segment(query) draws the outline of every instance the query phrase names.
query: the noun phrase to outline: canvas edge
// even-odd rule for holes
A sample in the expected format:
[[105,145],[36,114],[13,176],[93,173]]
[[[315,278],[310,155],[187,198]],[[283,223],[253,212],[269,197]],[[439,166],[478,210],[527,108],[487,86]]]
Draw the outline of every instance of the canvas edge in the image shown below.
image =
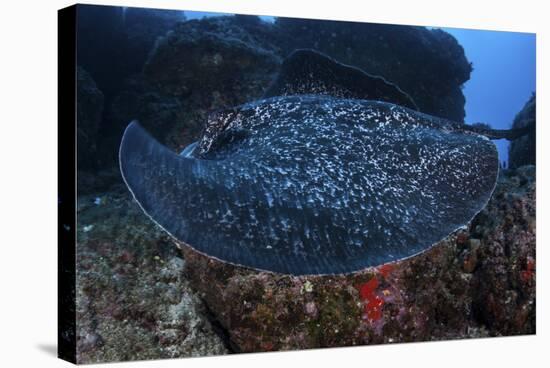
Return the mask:
[[57,282],[58,320],[58,347],[57,356],[61,359],[76,364],[76,307],[75,303],[76,273],[76,28],[77,6],[74,5],[58,10],[58,133],[58,178],[58,278]]

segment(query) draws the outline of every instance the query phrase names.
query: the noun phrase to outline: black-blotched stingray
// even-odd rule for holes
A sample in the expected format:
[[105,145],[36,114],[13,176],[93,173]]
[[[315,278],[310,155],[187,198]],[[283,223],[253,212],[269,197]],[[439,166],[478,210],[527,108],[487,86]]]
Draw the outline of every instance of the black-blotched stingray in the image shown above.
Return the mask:
[[312,50],[297,50],[286,59],[278,77],[263,99],[241,105],[212,115],[200,140],[179,155],[158,143],[136,122],[130,123],[123,136],[120,149],[120,168],[126,184],[145,213],[173,237],[203,254],[227,262],[260,270],[297,275],[348,273],[409,257],[427,249],[470,221],[487,203],[497,182],[499,163],[496,147],[488,138],[512,138],[523,133],[518,131],[499,131],[465,125],[418,112],[412,99],[397,87],[381,78],[342,64]]

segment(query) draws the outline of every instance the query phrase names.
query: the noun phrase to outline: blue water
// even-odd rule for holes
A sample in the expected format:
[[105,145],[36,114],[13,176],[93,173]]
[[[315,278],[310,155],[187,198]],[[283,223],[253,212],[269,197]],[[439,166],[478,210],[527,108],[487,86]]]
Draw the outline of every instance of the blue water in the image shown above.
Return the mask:
[[[465,109],[466,113],[465,121],[469,123],[484,122],[497,129],[506,129],[511,127],[514,117],[522,108],[536,88],[536,34],[525,33],[462,29],[456,28],[441,28],[454,36],[463,47],[467,58],[472,64],[474,69],[469,80],[465,83],[463,92],[466,99]],[[508,161],[508,151],[509,141],[499,139],[496,143],[499,153],[500,160],[506,165]],[[187,19],[198,19],[209,16],[219,16],[221,13],[195,12],[185,12]],[[273,22],[275,18],[268,16],[260,16],[264,21]]]
[[[487,123],[494,128],[501,129],[510,128],[515,116],[522,108],[536,88],[536,41],[535,34],[449,28],[442,29],[453,35],[463,47],[467,58],[473,65],[474,70],[471,75],[471,79],[465,83],[463,92],[466,98],[466,122],[470,123],[481,122]],[[505,140],[500,140],[495,142],[499,151],[499,155],[502,162],[507,163],[509,142]]]

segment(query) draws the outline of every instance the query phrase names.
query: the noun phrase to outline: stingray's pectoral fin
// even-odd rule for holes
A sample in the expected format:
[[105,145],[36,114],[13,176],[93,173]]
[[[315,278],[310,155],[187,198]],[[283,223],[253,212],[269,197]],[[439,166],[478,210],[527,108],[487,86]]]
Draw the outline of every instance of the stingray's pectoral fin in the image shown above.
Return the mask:
[[[119,152],[119,163],[122,176],[128,188],[133,195],[135,199],[146,213],[152,216],[152,212],[156,211],[155,200],[162,195],[160,191],[165,192],[165,188],[159,188],[158,183],[162,175],[174,169],[176,165],[177,160],[172,157],[173,153],[163,146],[148,133],[141,126],[137,121],[132,121],[127,127],[122,137]],[[182,158],[182,161],[187,159]]]
[[211,162],[196,159],[179,155],[159,143],[134,120],[128,126],[123,135],[119,152],[119,161],[121,173],[126,184],[136,200],[146,214],[165,230],[175,237],[183,241],[192,240],[188,238],[189,231],[189,219],[196,210],[194,206],[197,201],[196,195],[203,183],[209,180]]
[[[124,180],[135,199],[147,216],[174,238],[204,254],[228,262],[270,270],[273,259],[266,256],[270,254],[277,260],[277,253],[273,250],[266,249],[262,241],[247,243],[244,236],[250,228],[242,225],[240,219],[248,219],[252,210],[260,216],[261,210],[257,206],[261,197],[261,188],[247,185],[256,181],[238,178],[239,170],[223,160],[198,159],[194,157],[178,155],[159,143],[136,122],[132,122],[126,129],[122,139],[119,154],[120,167]],[[257,177],[254,171],[245,176]],[[284,262],[281,267],[282,271],[289,262]]]
[[284,61],[278,76],[264,95],[264,97],[280,96],[296,94],[313,94],[328,95],[341,98],[349,98],[369,100],[378,100],[396,104],[416,110],[419,110],[412,98],[397,86],[378,76],[371,75],[358,68],[340,63],[326,55],[310,49],[298,49],[291,53]]

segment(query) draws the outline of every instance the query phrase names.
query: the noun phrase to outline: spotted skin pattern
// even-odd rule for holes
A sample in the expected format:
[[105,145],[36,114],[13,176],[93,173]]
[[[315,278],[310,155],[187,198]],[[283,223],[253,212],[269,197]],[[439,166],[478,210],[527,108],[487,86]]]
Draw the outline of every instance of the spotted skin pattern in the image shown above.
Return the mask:
[[348,273],[409,257],[425,250],[468,222],[485,206],[493,191],[498,173],[498,158],[495,145],[485,137],[463,130],[460,124],[423,114],[391,103],[313,95],[294,95],[268,98],[236,107],[226,116],[218,115],[218,129],[207,129],[194,151],[184,156],[178,155],[158,143],[135,122],[126,129],[120,149],[120,166],[126,183],[145,213],[170,234],[200,252],[223,261],[256,269],[295,275]]

